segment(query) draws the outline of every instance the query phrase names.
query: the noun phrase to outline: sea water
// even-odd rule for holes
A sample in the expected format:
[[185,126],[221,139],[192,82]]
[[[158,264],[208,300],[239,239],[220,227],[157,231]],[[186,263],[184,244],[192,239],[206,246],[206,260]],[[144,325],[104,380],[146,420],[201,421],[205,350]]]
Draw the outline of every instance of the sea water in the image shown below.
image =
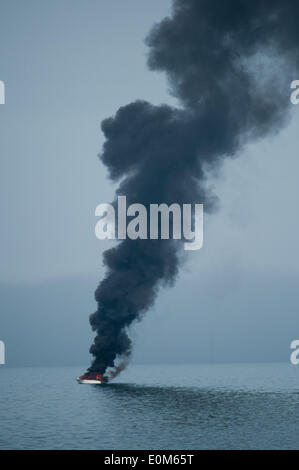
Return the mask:
[[0,367],[0,449],[7,449],[190,449],[299,449],[299,368],[290,364],[276,364],[160,365],[129,365],[128,369],[108,385],[79,385],[74,378],[82,372],[82,368],[18,368]]

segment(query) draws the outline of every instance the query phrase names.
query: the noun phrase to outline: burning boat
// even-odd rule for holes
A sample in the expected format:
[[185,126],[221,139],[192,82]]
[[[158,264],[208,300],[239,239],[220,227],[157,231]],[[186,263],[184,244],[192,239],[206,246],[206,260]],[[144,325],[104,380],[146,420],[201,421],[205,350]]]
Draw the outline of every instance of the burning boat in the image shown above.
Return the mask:
[[107,382],[107,380],[102,374],[96,373],[87,373],[89,374],[85,374],[76,378],[77,382],[81,384],[101,384]]

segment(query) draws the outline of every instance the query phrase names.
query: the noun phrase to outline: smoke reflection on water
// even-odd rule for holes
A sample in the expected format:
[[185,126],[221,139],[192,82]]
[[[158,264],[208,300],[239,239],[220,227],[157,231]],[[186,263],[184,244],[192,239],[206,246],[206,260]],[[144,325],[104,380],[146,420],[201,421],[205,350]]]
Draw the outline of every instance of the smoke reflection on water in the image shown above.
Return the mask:
[[115,381],[105,385],[78,385],[75,380],[79,368],[3,368],[0,372],[0,449],[204,449],[285,449],[298,448],[299,420],[299,393],[297,368],[286,364],[199,365],[162,365],[132,366]]
[[[172,437],[186,442],[184,447],[188,448],[187,436],[193,436],[189,444],[195,448],[199,447],[204,434],[211,437],[210,443],[206,442],[206,448],[212,448],[214,439],[218,431],[222,432],[222,447],[225,440],[230,441],[233,436],[239,432],[246,435],[249,429],[258,436],[264,431],[265,435],[261,437],[261,443],[267,432],[271,432],[275,437],[275,429],[283,414],[291,427],[293,420],[289,418],[299,414],[297,409],[299,397],[297,392],[286,394],[279,391],[274,392],[260,391],[237,390],[231,391],[227,390],[203,388],[136,385],[127,383],[113,383],[101,389],[94,386],[94,392],[98,394],[101,401],[104,395],[109,402],[111,417],[119,421],[119,413],[131,420],[133,409],[134,421],[142,423],[155,423],[157,434],[167,425],[171,430]],[[245,440],[247,444],[250,448],[250,442]],[[146,430],[146,426],[142,429]]]

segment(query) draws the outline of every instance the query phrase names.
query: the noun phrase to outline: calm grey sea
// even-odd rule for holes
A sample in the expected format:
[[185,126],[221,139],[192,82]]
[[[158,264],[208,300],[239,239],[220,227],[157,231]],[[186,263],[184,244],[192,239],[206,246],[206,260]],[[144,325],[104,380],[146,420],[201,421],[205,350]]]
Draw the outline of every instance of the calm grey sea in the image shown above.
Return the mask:
[[299,367],[288,364],[239,364],[235,365],[132,365],[114,382],[105,386],[80,385],[75,382],[74,377],[82,372],[81,368],[17,368],[0,367],[0,449],[185,449],[299,449]]

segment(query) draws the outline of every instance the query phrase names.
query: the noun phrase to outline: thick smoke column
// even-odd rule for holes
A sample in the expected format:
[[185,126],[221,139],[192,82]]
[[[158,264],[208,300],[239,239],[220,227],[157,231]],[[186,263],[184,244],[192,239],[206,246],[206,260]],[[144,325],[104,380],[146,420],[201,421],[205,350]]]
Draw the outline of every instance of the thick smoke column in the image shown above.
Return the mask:
[[[112,181],[121,180],[117,194],[127,196],[128,204],[138,202],[147,206],[151,203],[203,203],[206,211],[212,211],[216,200],[206,187],[207,169],[220,165],[224,158],[234,156],[249,139],[259,138],[282,127],[288,114],[290,84],[298,67],[299,29],[296,22],[299,14],[299,0],[174,0],[173,15],[154,27],[147,39],[150,50],[148,62],[151,69],[165,71],[169,79],[171,91],[180,101],[181,106],[177,109],[166,105],[156,106],[144,101],[137,101],[119,109],[115,117],[103,121],[102,128],[106,139],[100,159],[108,168]],[[171,240],[127,240],[104,253],[104,263],[107,269],[106,276],[97,289],[95,295],[99,307],[89,320],[97,335],[90,350],[94,359],[89,371],[105,372],[108,367],[112,367],[116,375],[127,361],[131,351],[131,343],[127,329],[135,320],[139,320],[154,301],[160,285],[174,283],[181,258],[179,243]]]

